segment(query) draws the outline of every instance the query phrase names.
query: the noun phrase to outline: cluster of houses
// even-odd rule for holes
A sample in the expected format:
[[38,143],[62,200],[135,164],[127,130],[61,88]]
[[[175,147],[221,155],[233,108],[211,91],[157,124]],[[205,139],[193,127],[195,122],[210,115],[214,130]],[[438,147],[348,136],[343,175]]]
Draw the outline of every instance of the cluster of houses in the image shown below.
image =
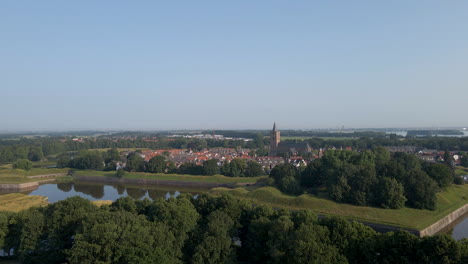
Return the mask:
[[[388,146],[387,149],[391,152],[399,152],[410,153],[414,154],[419,157],[419,158],[428,162],[439,163],[444,161],[444,151],[441,151],[433,149],[427,149],[423,148],[419,149],[413,146]],[[452,157],[452,166],[458,166],[461,164],[461,160],[462,156],[457,154],[459,151],[448,151]]]
[[222,135],[218,135],[213,133],[214,134],[175,134],[168,136],[171,138],[175,138],[179,137],[193,139],[205,139],[224,140],[242,140],[246,142],[250,141],[254,141],[252,139],[248,138],[241,138],[229,137],[225,137]]
[[178,167],[185,163],[193,163],[201,166],[206,160],[217,159],[219,167],[230,162],[234,159],[242,159],[248,161],[254,161],[260,164],[267,171],[280,164],[289,163],[297,167],[303,166],[307,166],[310,160],[321,158],[327,150],[337,149],[336,148],[324,149],[319,149],[313,152],[307,159],[299,155],[292,155],[286,158],[275,156],[258,156],[250,149],[220,148],[213,148],[209,149],[204,149],[200,151],[195,151],[188,149],[165,149],[141,151],[139,154],[145,161],[149,161],[152,158],[158,155],[164,155],[167,161],[171,161]]
[[[162,155],[166,156],[166,160],[171,161],[178,167],[182,164],[187,163],[193,163],[201,166],[206,160],[217,159],[219,167],[220,166],[227,162],[228,163],[237,158],[246,160],[247,161],[252,160],[258,162],[265,169],[270,169],[279,164],[285,163],[286,162],[284,158],[271,156],[265,157],[258,157],[252,154],[252,150],[248,149],[220,148],[214,148],[210,149],[204,149],[200,151],[195,151],[188,149],[175,149],[165,150],[167,149],[142,151],[139,155],[147,161],[158,155]],[[288,160],[291,160],[293,164],[306,165],[308,164],[300,157],[292,157]]]

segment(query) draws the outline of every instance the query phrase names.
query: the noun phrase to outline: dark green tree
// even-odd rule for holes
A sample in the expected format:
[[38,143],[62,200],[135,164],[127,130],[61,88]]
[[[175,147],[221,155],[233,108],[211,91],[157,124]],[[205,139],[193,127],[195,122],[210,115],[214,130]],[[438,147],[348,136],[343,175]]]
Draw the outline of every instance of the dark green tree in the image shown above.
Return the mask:
[[197,222],[200,216],[191,201],[185,197],[180,197],[175,199],[170,199],[167,201],[161,198],[154,201],[151,205],[147,207],[146,212],[147,218],[151,221],[156,222],[160,222],[168,226],[175,238],[175,243],[174,254],[181,259],[183,253],[182,249],[191,232],[196,228]]
[[417,256],[419,243],[418,238],[406,231],[400,230],[400,231],[385,233],[368,242],[366,247],[362,248],[361,254],[363,257],[358,261],[362,263],[400,263],[404,264],[421,263],[421,259]]
[[60,168],[65,168],[70,166],[71,158],[69,155],[65,154],[60,154],[57,158],[57,167]]
[[179,263],[178,259],[173,253],[173,247],[175,240],[172,234],[164,224],[152,223],[148,221],[143,215],[136,216],[128,212],[122,211],[110,213],[110,212],[101,211],[92,215],[83,222],[82,227],[75,237],[75,241],[71,249],[65,250],[69,263],[159,263]]
[[216,159],[212,159],[205,161],[203,164],[203,175],[208,175],[210,176],[215,175],[220,173],[220,169],[218,165],[218,160]]
[[331,244],[329,238],[329,232],[326,227],[312,224],[304,224],[294,231],[288,239],[289,250],[288,250],[284,260],[278,263],[287,263],[296,264],[305,263],[303,264],[314,263],[318,264],[325,263],[348,263],[346,257],[339,252],[338,248]]
[[107,151],[106,156],[105,162],[106,164],[112,162],[112,161],[116,162],[121,161],[120,153],[119,152],[117,148],[112,148]]
[[424,237],[420,243],[418,253],[418,258],[421,262],[426,263],[461,263],[462,257],[462,253],[460,245],[456,242],[453,238],[446,234],[431,236],[427,237]]
[[[6,238],[6,248],[8,252],[12,249],[14,249],[14,254],[24,263],[34,263],[34,259],[43,255],[45,250],[45,246],[42,242],[45,231],[45,221],[44,214],[40,208],[31,208],[14,215],[11,221],[8,234]],[[47,263],[47,261],[40,259],[35,263]]]
[[301,185],[305,187],[316,187],[325,184],[326,180],[326,174],[322,171],[322,167],[321,161],[318,159],[309,163],[306,168],[302,171],[301,176]]
[[124,196],[126,197],[122,197],[113,202],[110,206],[110,210],[113,211],[125,211],[133,214],[137,214],[138,212],[137,206],[135,200],[129,196]]
[[178,170],[177,168],[177,173],[180,174],[201,175],[203,175],[204,171],[204,170],[203,166],[199,165],[194,164],[196,163],[192,163],[188,162],[190,163],[185,163],[179,166]]
[[99,209],[87,199],[75,196],[52,204],[47,207],[45,213],[45,225],[47,228],[47,246],[44,252],[44,257],[42,257],[44,263],[62,263],[65,258],[64,251],[66,249],[70,249],[73,244],[75,234],[80,227],[83,220],[87,218],[90,213],[96,212]]
[[125,170],[121,168],[119,168],[116,172],[116,177],[121,178],[125,175]]
[[233,240],[231,236],[232,230],[234,227],[234,223],[228,215],[222,211],[217,210],[208,215],[206,225],[201,233],[201,240],[194,249],[190,263],[201,264],[208,263],[212,264],[221,263],[235,263],[235,252],[233,246]]
[[41,147],[35,146],[33,146],[29,148],[28,159],[31,161],[39,161],[43,159],[44,157],[44,155]]
[[80,169],[101,170],[104,168],[104,161],[100,152],[96,151],[89,151],[85,150],[80,152],[80,154],[71,160],[69,166],[72,168]]
[[5,244],[5,240],[8,232],[8,216],[6,213],[2,212],[0,212],[0,249],[4,248]]
[[165,156],[161,155],[157,155],[157,156],[151,158],[146,165],[146,170],[147,172],[156,173],[164,173],[167,167],[167,164]]
[[291,164],[281,164],[274,167],[270,173],[270,177],[274,179],[276,186],[282,191],[287,193],[296,194],[300,192],[301,190],[299,183],[299,174],[296,168]]
[[464,167],[468,167],[468,154],[465,152],[463,156],[460,161],[461,162],[460,165]]
[[444,153],[443,158],[444,161],[442,162],[446,165],[451,168],[453,165],[453,158],[449,151],[446,150]]
[[405,184],[405,197],[407,197],[407,204],[412,207],[420,209],[424,209],[435,210],[436,203],[436,199],[437,183],[431,178],[422,170],[411,170],[408,174]]
[[135,171],[140,172],[145,171],[145,162],[143,158],[137,154],[135,153],[130,153],[127,157],[127,162],[125,168],[126,171]]
[[373,203],[378,206],[385,208],[398,209],[404,207],[405,203],[407,199],[404,195],[404,189],[402,184],[398,183],[395,179],[386,177],[380,178],[375,190]]
[[246,165],[245,173],[245,177],[256,177],[264,175],[264,171],[261,165],[259,164],[255,161],[248,161]]
[[453,181],[452,170],[451,168],[444,164],[430,164],[425,170],[425,171],[428,175],[430,177],[434,180],[435,180],[439,187],[444,188],[442,187],[447,187],[451,185]]
[[228,171],[226,175],[225,173],[226,176],[237,177],[243,177],[245,174],[246,163],[245,160],[238,158],[236,158],[232,160],[231,161],[228,165],[229,170]]

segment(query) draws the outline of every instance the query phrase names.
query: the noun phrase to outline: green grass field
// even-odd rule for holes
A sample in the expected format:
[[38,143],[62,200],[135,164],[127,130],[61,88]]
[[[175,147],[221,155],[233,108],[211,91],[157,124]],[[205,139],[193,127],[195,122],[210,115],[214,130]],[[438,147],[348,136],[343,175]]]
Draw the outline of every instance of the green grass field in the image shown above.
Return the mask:
[[26,177],[29,176],[42,175],[51,174],[66,173],[69,169],[54,169],[38,168],[34,168],[29,171],[22,170],[18,169],[13,169],[3,166],[0,169],[0,183],[21,183],[32,182],[37,181],[42,179],[30,179]]
[[[175,174],[144,173],[142,172],[132,172],[130,173],[125,173],[123,178],[132,179],[147,179],[170,180],[176,181],[195,182],[224,183],[236,183],[251,184],[255,183],[260,179],[265,177],[227,177],[222,175],[206,176],[183,175]],[[109,177],[116,177],[114,172],[97,171],[87,170],[81,171],[75,171],[74,175],[81,176]]]
[[467,175],[468,173],[468,168],[462,167],[457,167],[455,170],[455,175],[459,176],[462,175]]
[[327,215],[337,215],[356,220],[390,225],[420,230],[427,227],[468,202],[468,185],[454,185],[437,194],[437,210],[433,211],[408,208],[404,208],[396,210],[367,207],[338,203],[331,200],[314,196],[309,194],[305,194],[298,196],[293,196],[284,194],[274,187],[264,187],[256,189],[250,191],[245,188],[227,189],[229,188],[214,188],[209,192],[216,193],[228,192],[241,199],[247,199],[251,201],[255,204],[266,204],[276,208],[293,209],[309,209],[318,214]]
[[19,211],[27,209],[34,206],[44,206],[48,204],[46,197],[34,195],[29,195],[17,193],[10,194],[0,195],[0,210],[3,211],[19,212]]

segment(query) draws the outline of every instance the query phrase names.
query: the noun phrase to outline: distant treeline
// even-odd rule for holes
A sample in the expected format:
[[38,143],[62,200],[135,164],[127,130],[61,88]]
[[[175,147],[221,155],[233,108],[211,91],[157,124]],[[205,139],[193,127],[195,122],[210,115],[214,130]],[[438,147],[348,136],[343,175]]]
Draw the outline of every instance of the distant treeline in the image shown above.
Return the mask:
[[[0,140],[0,163],[13,162],[19,159],[29,159],[33,161],[41,160],[42,158],[69,151],[76,151],[89,149],[112,148],[137,148],[160,149],[185,149],[200,150],[204,148],[213,148],[217,147],[257,149],[256,154],[260,156],[268,155],[268,151],[267,147],[270,140],[259,133],[255,133],[252,141],[234,140],[197,139],[160,137],[153,139],[146,139],[142,137],[137,137],[133,139],[128,139],[108,137],[93,137],[85,138],[80,141],[75,141],[70,137],[52,137],[30,138],[21,138],[13,140]],[[379,146],[412,146],[437,150],[468,151],[468,137],[449,137],[401,138],[393,134],[384,137],[374,138],[368,137],[344,139],[335,139],[312,138],[304,139],[313,149],[324,148],[340,148],[351,147],[355,150],[367,150]],[[282,140],[285,141],[297,141],[295,140]]]
[[407,131],[407,136],[427,136],[446,135],[464,135],[464,133],[458,130],[411,130]]
[[[468,151],[468,137],[437,137],[415,138],[400,138],[395,135],[390,135],[385,138],[370,138],[348,139],[342,139],[336,140],[332,139],[312,138],[303,140],[306,142],[313,148],[333,148],[331,147],[340,148],[351,147],[356,150],[365,150],[380,146],[414,146],[418,148],[423,148],[439,150],[464,151]],[[293,142],[297,140],[282,140],[286,142]]]
[[56,263],[189,263],[197,264],[213,263],[282,263],[286,264],[319,263],[468,263],[468,239],[457,241],[447,234],[421,238],[404,231],[381,234],[362,224],[335,217],[319,218],[310,211],[275,210],[267,205],[254,206],[247,201],[236,199],[228,195],[214,196],[201,193],[196,199],[186,193],[176,198],[149,200],[134,200],[130,197],[120,198],[108,206],[97,207],[89,201],[77,196],[42,207],[36,207],[17,213],[0,212],[0,248],[8,252],[15,252],[13,256],[0,258],[27,263],[45,264]]
[[[231,148],[247,148],[251,149],[258,148],[263,149],[266,139],[262,138],[252,141],[246,142],[242,140],[224,140],[202,139],[192,139],[182,138],[168,139],[163,137],[155,140],[146,140],[140,137],[133,139],[120,139],[116,140],[111,138],[85,138],[80,141],[75,141],[70,138],[48,138],[34,138],[36,139],[23,138],[16,140],[0,140],[0,162],[13,162],[19,159],[29,159],[32,161],[38,161],[50,155],[54,155],[66,152],[92,149],[111,148],[137,148],[160,149],[191,149],[197,151],[206,148],[214,148],[218,147]],[[267,150],[258,152],[266,155]]]
[[[389,136],[384,132],[366,131],[342,132],[313,131],[297,130],[281,130],[281,136],[292,137],[342,137],[357,138],[366,137],[379,138]],[[271,130],[246,131],[224,130],[216,130],[212,131],[202,131],[203,134],[213,134],[222,135],[226,137],[249,138],[254,139],[259,133],[265,136],[269,136]]]

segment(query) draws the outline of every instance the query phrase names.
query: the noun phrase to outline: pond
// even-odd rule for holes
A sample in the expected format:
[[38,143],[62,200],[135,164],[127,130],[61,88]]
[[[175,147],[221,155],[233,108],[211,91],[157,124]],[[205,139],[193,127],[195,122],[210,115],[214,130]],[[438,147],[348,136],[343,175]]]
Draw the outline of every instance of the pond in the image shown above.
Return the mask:
[[56,202],[74,196],[79,196],[93,201],[98,200],[109,200],[114,201],[121,197],[129,196],[135,199],[142,199],[146,198],[153,200],[160,198],[168,199],[172,197],[176,197],[181,193],[190,193],[193,195],[208,191],[208,189],[176,189],[170,186],[131,186],[90,183],[76,183],[68,182],[64,183],[44,184],[39,186],[38,189],[32,191],[24,192],[25,194],[34,195],[47,196],[49,202]]
[[[121,197],[129,196],[135,199],[142,199],[146,198],[153,200],[160,198],[168,199],[171,197],[176,197],[181,193],[188,193],[195,195],[206,192],[210,189],[196,188],[186,188],[182,189],[179,187],[159,185],[143,186],[117,185],[81,182],[72,183],[71,181],[66,183],[41,184],[36,190],[24,192],[25,194],[47,196],[49,202],[56,202],[74,196],[79,196],[93,201],[98,200],[109,200],[114,201]],[[457,221],[440,232],[449,234],[456,239],[468,238],[468,213]]]

